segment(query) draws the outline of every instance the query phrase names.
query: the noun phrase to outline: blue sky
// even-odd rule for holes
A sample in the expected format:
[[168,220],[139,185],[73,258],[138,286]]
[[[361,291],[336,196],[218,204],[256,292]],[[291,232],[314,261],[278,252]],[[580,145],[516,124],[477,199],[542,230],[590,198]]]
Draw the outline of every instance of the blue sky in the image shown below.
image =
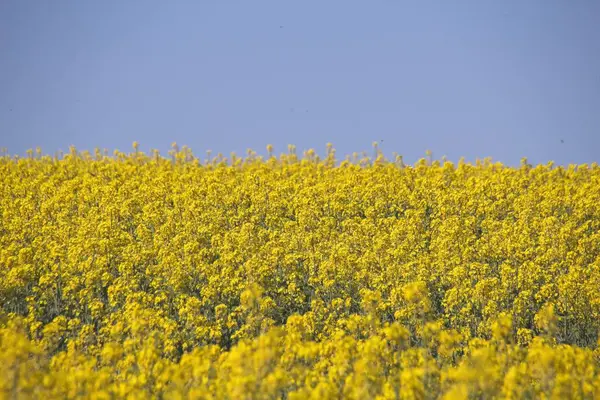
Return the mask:
[[191,1],[4,0],[0,4],[0,146],[17,155],[37,146],[50,154],[74,144],[78,149],[108,148],[129,151],[134,140],[140,141],[142,150],[157,149],[166,154],[172,142],[189,146],[202,157],[206,150],[243,155],[248,147],[264,154],[266,144],[273,143],[276,152],[285,151],[288,144],[324,153],[326,143],[332,141],[339,157],[354,151],[371,151],[371,143],[378,140],[387,156],[396,151],[412,163],[430,149],[435,159],[446,156],[451,160],[489,157],[513,165],[526,155],[533,164],[555,160],[558,164],[600,162],[600,0],[387,0],[267,1],[199,0]]

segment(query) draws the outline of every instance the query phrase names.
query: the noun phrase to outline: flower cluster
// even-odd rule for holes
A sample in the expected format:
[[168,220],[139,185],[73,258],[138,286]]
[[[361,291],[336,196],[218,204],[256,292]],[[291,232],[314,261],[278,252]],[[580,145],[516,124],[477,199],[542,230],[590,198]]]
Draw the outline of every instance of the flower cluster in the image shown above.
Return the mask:
[[339,163],[331,145],[322,159],[312,149],[299,157],[292,145],[286,153],[261,157],[250,150],[245,158],[216,156],[201,160],[187,148],[174,146],[168,157],[140,152],[136,144],[132,153],[71,152],[61,157],[42,156],[39,151],[24,158],[0,157],[0,397],[69,398],[334,399],[600,398],[600,168],[597,164],[562,167],[546,165],[511,167],[485,160],[473,164],[421,159],[414,165],[406,165],[400,156],[388,161],[377,149],[374,157],[354,155]]

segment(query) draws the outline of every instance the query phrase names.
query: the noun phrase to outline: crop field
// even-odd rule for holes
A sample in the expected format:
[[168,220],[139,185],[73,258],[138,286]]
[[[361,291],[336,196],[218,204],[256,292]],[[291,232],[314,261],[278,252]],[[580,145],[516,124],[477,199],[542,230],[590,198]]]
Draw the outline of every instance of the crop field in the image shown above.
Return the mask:
[[42,156],[38,151],[21,158],[0,157],[0,398],[181,399],[539,399],[600,399],[600,168],[597,164],[564,166],[527,164],[511,167],[487,160],[472,163],[425,159],[408,166],[400,157],[388,161],[377,148],[371,157],[357,155],[338,162],[331,145],[322,158],[311,150],[299,155],[292,145],[285,153],[260,156],[250,150],[245,157],[195,157],[189,148],[175,146],[168,156],[140,152],[136,143],[131,153],[71,152],[59,157]]

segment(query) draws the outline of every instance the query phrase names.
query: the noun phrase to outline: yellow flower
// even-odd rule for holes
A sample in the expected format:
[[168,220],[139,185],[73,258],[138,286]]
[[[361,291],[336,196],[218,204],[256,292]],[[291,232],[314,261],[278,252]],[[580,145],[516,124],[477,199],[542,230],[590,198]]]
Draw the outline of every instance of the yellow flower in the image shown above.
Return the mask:
[[96,149],[93,154],[70,147],[68,153],[50,157],[31,150],[26,158],[0,156],[0,398],[248,398],[347,399],[498,398],[600,398],[600,245],[600,167],[596,164],[575,166],[532,165],[525,159],[515,168],[485,159],[470,163],[432,160],[432,153],[410,166],[397,154],[388,162],[375,143],[373,155],[355,153],[339,163],[329,142],[323,159],[312,148],[299,156],[291,144],[287,153],[277,156],[269,144],[266,158],[249,149],[246,157],[207,154],[201,161],[188,147],[174,144],[165,159],[155,149],[147,156],[134,141],[132,153]]

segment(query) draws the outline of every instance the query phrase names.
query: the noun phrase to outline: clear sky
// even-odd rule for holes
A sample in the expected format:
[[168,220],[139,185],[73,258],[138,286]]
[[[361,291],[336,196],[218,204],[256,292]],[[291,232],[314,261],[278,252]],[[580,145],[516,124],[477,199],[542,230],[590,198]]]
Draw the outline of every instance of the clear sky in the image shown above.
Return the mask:
[[339,157],[354,151],[371,151],[371,143],[378,140],[387,156],[396,151],[412,163],[430,148],[435,159],[446,156],[451,160],[489,157],[513,165],[526,155],[532,164],[554,160],[559,164],[600,162],[600,0],[304,0],[300,1],[166,0],[0,0],[0,146],[17,155],[37,146],[50,155],[73,144],[79,149],[108,148],[129,151],[135,139],[144,151],[155,148],[166,154],[172,141],[188,146],[203,157],[206,150],[243,155],[248,147],[264,154],[265,145],[273,143],[276,152],[285,151],[288,144],[295,144],[299,151],[313,147],[322,154],[328,141],[333,143]]

